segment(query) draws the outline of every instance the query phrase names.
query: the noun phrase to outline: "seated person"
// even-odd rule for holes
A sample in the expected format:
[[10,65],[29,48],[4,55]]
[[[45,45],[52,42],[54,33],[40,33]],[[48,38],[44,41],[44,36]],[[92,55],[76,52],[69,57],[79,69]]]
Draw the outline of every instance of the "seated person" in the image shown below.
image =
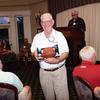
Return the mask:
[[15,61],[16,59],[16,54],[9,49],[5,41],[6,40],[2,40],[1,42],[0,40],[0,59],[3,59],[1,60],[5,62],[8,61]]
[[10,43],[8,43],[4,40],[1,40],[0,43],[0,54],[2,54],[2,55],[11,53],[10,47],[9,48],[8,45],[11,46],[8,44]]
[[98,90],[98,88],[95,87],[99,87],[99,88],[99,92],[100,92],[100,88],[99,85],[100,87],[100,64],[96,65],[96,52],[94,48],[90,46],[85,46],[85,47],[81,49],[79,53],[82,60],[81,64],[74,68],[73,72],[73,76],[78,76],[85,80],[89,83],[91,87],[94,91],[95,94],[97,94]]
[[23,85],[19,78],[13,73],[11,72],[6,72],[2,71],[3,67],[3,65],[0,59],[0,82],[7,83],[15,86],[16,88],[17,86],[18,91],[19,95],[18,93],[19,100],[31,100],[31,94],[32,96],[31,92],[31,88],[28,86],[24,86],[23,88]]
[[3,48],[7,50],[11,50],[9,42],[5,40],[2,40],[2,44]]
[[29,43],[27,37],[26,39],[25,37],[24,42],[21,48],[20,49],[20,58],[25,58],[26,59],[31,56],[30,48],[31,44]]

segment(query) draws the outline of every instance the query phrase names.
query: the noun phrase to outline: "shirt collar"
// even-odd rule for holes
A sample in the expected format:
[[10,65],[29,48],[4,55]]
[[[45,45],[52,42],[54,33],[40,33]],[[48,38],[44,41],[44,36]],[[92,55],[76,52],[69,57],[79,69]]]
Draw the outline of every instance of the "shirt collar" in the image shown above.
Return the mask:
[[[51,36],[55,37],[55,35],[56,31],[53,27],[52,32],[49,37],[53,37]],[[44,33],[44,30],[42,33],[43,38],[44,37],[46,37]]]
[[92,65],[96,65],[92,62],[88,61],[82,61],[82,66],[83,64]]

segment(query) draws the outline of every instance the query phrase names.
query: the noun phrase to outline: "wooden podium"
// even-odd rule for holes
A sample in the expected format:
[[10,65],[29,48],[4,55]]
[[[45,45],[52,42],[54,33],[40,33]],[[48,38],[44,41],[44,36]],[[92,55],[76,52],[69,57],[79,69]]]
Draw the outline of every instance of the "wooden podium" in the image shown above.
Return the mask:
[[65,27],[59,27],[55,28],[55,29],[62,32],[67,40],[69,48],[69,56],[66,61],[66,65],[69,66],[73,66],[73,67],[77,65],[81,62],[81,59],[79,57],[79,50],[85,46],[85,33],[79,29],[78,28],[70,27],[71,28]]

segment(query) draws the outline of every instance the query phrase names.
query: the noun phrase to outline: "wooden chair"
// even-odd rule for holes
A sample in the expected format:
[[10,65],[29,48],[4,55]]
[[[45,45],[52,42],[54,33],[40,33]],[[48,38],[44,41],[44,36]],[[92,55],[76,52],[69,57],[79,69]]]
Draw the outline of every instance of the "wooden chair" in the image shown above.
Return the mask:
[[0,100],[18,100],[18,91],[16,87],[7,83],[0,83]]
[[73,77],[73,79],[75,87],[77,94],[79,100],[97,100],[97,98],[96,98],[92,89],[88,83],[89,82],[87,82],[81,78],[79,77]]

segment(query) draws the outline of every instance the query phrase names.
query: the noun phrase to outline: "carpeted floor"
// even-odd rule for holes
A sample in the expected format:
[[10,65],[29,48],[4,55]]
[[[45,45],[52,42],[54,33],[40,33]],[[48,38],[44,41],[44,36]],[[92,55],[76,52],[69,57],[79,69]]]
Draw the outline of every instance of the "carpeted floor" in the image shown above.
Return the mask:
[[[37,61],[32,61],[27,63],[23,62],[18,62],[18,61],[16,62],[9,62],[4,65],[4,69],[5,71],[9,71],[13,72],[18,75],[21,80],[22,81],[24,85],[30,85],[32,89],[32,92],[33,100],[45,100],[44,97],[40,84],[39,79],[39,65]],[[78,100],[76,94],[73,83],[72,78],[72,73],[71,75],[72,71],[72,67],[68,67],[67,69],[68,73],[68,82],[69,86],[70,100]]]

